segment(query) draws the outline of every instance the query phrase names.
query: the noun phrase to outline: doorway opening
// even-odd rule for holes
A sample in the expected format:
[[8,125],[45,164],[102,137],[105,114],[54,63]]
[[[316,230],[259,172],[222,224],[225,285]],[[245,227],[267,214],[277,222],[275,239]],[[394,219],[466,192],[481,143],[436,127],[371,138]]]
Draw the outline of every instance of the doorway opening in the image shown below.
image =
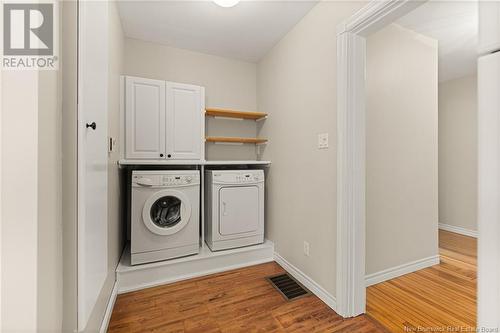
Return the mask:
[[[347,317],[367,312],[393,331],[401,331],[421,328],[476,327],[476,281],[477,239],[470,236],[477,236],[477,115],[476,80],[477,3],[407,2],[389,1],[366,6],[341,27],[338,36],[339,89],[338,120],[339,127],[338,148],[338,252],[337,303],[339,311]],[[466,143],[462,144],[455,139],[458,134]],[[453,34],[464,39],[450,41]],[[459,225],[465,221],[473,226]]]

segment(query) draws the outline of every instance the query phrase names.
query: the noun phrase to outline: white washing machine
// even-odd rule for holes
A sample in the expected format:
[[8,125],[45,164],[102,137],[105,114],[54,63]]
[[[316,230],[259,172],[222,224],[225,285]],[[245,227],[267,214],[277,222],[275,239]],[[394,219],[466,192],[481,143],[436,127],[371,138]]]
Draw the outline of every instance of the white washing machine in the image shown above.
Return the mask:
[[264,175],[263,170],[210,170],[205,172],[205,239],[208,246],[213,251],[228,249],[263,243],[264,239]]
[[131,265],[164,260],[179,257],[195,254],[199,253],[199,217],[200,195],[200,178],[199,171],[192,170],[178,171],[171,171],[160,170],[156,171],[132,171],[131,205]]

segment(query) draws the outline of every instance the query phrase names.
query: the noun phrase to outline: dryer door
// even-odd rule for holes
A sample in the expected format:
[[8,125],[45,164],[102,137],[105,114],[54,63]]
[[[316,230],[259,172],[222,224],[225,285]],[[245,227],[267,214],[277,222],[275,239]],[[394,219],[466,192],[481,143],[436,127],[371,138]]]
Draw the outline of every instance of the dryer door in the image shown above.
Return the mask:
[[257,186],[243,186],[239,187],[224,187],[219,190],[219,214],[220,218],[219,233],[224,236],[242,234],[258,231],[260,223],[259,218],[259,190]]
[[155,193],[146,201],[143,210],[143,221],[146,227],[152,232],[158,235],[171,235],[178,232],[187,225],[191,216],[191,204],[186,196],[181,192],[173,190],[164,190]]

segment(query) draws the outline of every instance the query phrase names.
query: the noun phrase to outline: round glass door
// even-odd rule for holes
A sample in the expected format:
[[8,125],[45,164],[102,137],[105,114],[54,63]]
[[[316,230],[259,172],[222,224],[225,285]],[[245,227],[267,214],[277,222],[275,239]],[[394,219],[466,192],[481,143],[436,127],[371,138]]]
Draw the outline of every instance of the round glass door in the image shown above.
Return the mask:
[[191,215],[191,205],[184,193],[173,190],[163,190],[152,195],[145,203],[143,210],[143,221],[146,227],[152,232],[158,235],[171,235],[181,230],[189,222]]
[[171,196],[165,196],[155,201],[150,210],[151,219],[154,224],[159,227],[164,228],[172,227],[181,222],[181,200],[175,197]]

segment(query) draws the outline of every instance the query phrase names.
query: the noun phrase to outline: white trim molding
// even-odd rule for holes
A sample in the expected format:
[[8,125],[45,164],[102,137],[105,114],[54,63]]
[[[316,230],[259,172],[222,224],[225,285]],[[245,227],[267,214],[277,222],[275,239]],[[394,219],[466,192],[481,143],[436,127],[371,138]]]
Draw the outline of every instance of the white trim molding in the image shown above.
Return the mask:
[[338,144],[337,155],[337,254],[336,258],[337,276],[337,313],[344,317],[352,317],[365,313],[366,299],[365,272],[365,107],[364,103],[365,73],[365,36],[383,27],[409,12],[425,2],[409,0],[377,0],[371,2],[364,7],[339,26],[337,30],[337,140]]
[[112,313],[114,306],[118,293],[118,282],[115,280],[113,287],[106,309],[100,328],[99,333],[106,333],[108,330],[108,328]]
[[207,247],[203,247],[199,254],[170,260],[145,264],[134,266],[130,266],[130,253],[128,248],[125,249],[117,269],[116,273],[118,284],[118,294],[129,292],[190,279],[255,265],[274,261],[274,243],[267,241],[263,244],[216,252],[211,252]]
[[366,287],[373,285],[392,279],[411,273],[436,265],[440,264],[440,259],[439,255],[433,256],[417,260],[377,272],[372,274],[366,275]]
[[364,313],[365,305],[364,271],[365,267],[365,126],[364,86],[365,52],[365,39],[355,34],[345,32],[337,37],[338,57],[337,65],[338,69],[337,138],[337,284],[337,312],[344,317],[350,317]]
[[388,24],[396,20],[426,2],[427,0],[376,0],[369,3],[337,27],[337,35],[347,32],[362,36],[366,36],[382,28]]
[[478,238],[478,232],[474,230],[464,228],[447,224],[439,223],[439,229],[441,229],[447,231],[452,232],[466,236],[477,238]]
[[274,254],[274,258],[277,263],[298,281],[310,291],[319,298],[331,308],[335,311],[337,311],[337,307],[336,298],[311,278],[289,262],[276,252]]

